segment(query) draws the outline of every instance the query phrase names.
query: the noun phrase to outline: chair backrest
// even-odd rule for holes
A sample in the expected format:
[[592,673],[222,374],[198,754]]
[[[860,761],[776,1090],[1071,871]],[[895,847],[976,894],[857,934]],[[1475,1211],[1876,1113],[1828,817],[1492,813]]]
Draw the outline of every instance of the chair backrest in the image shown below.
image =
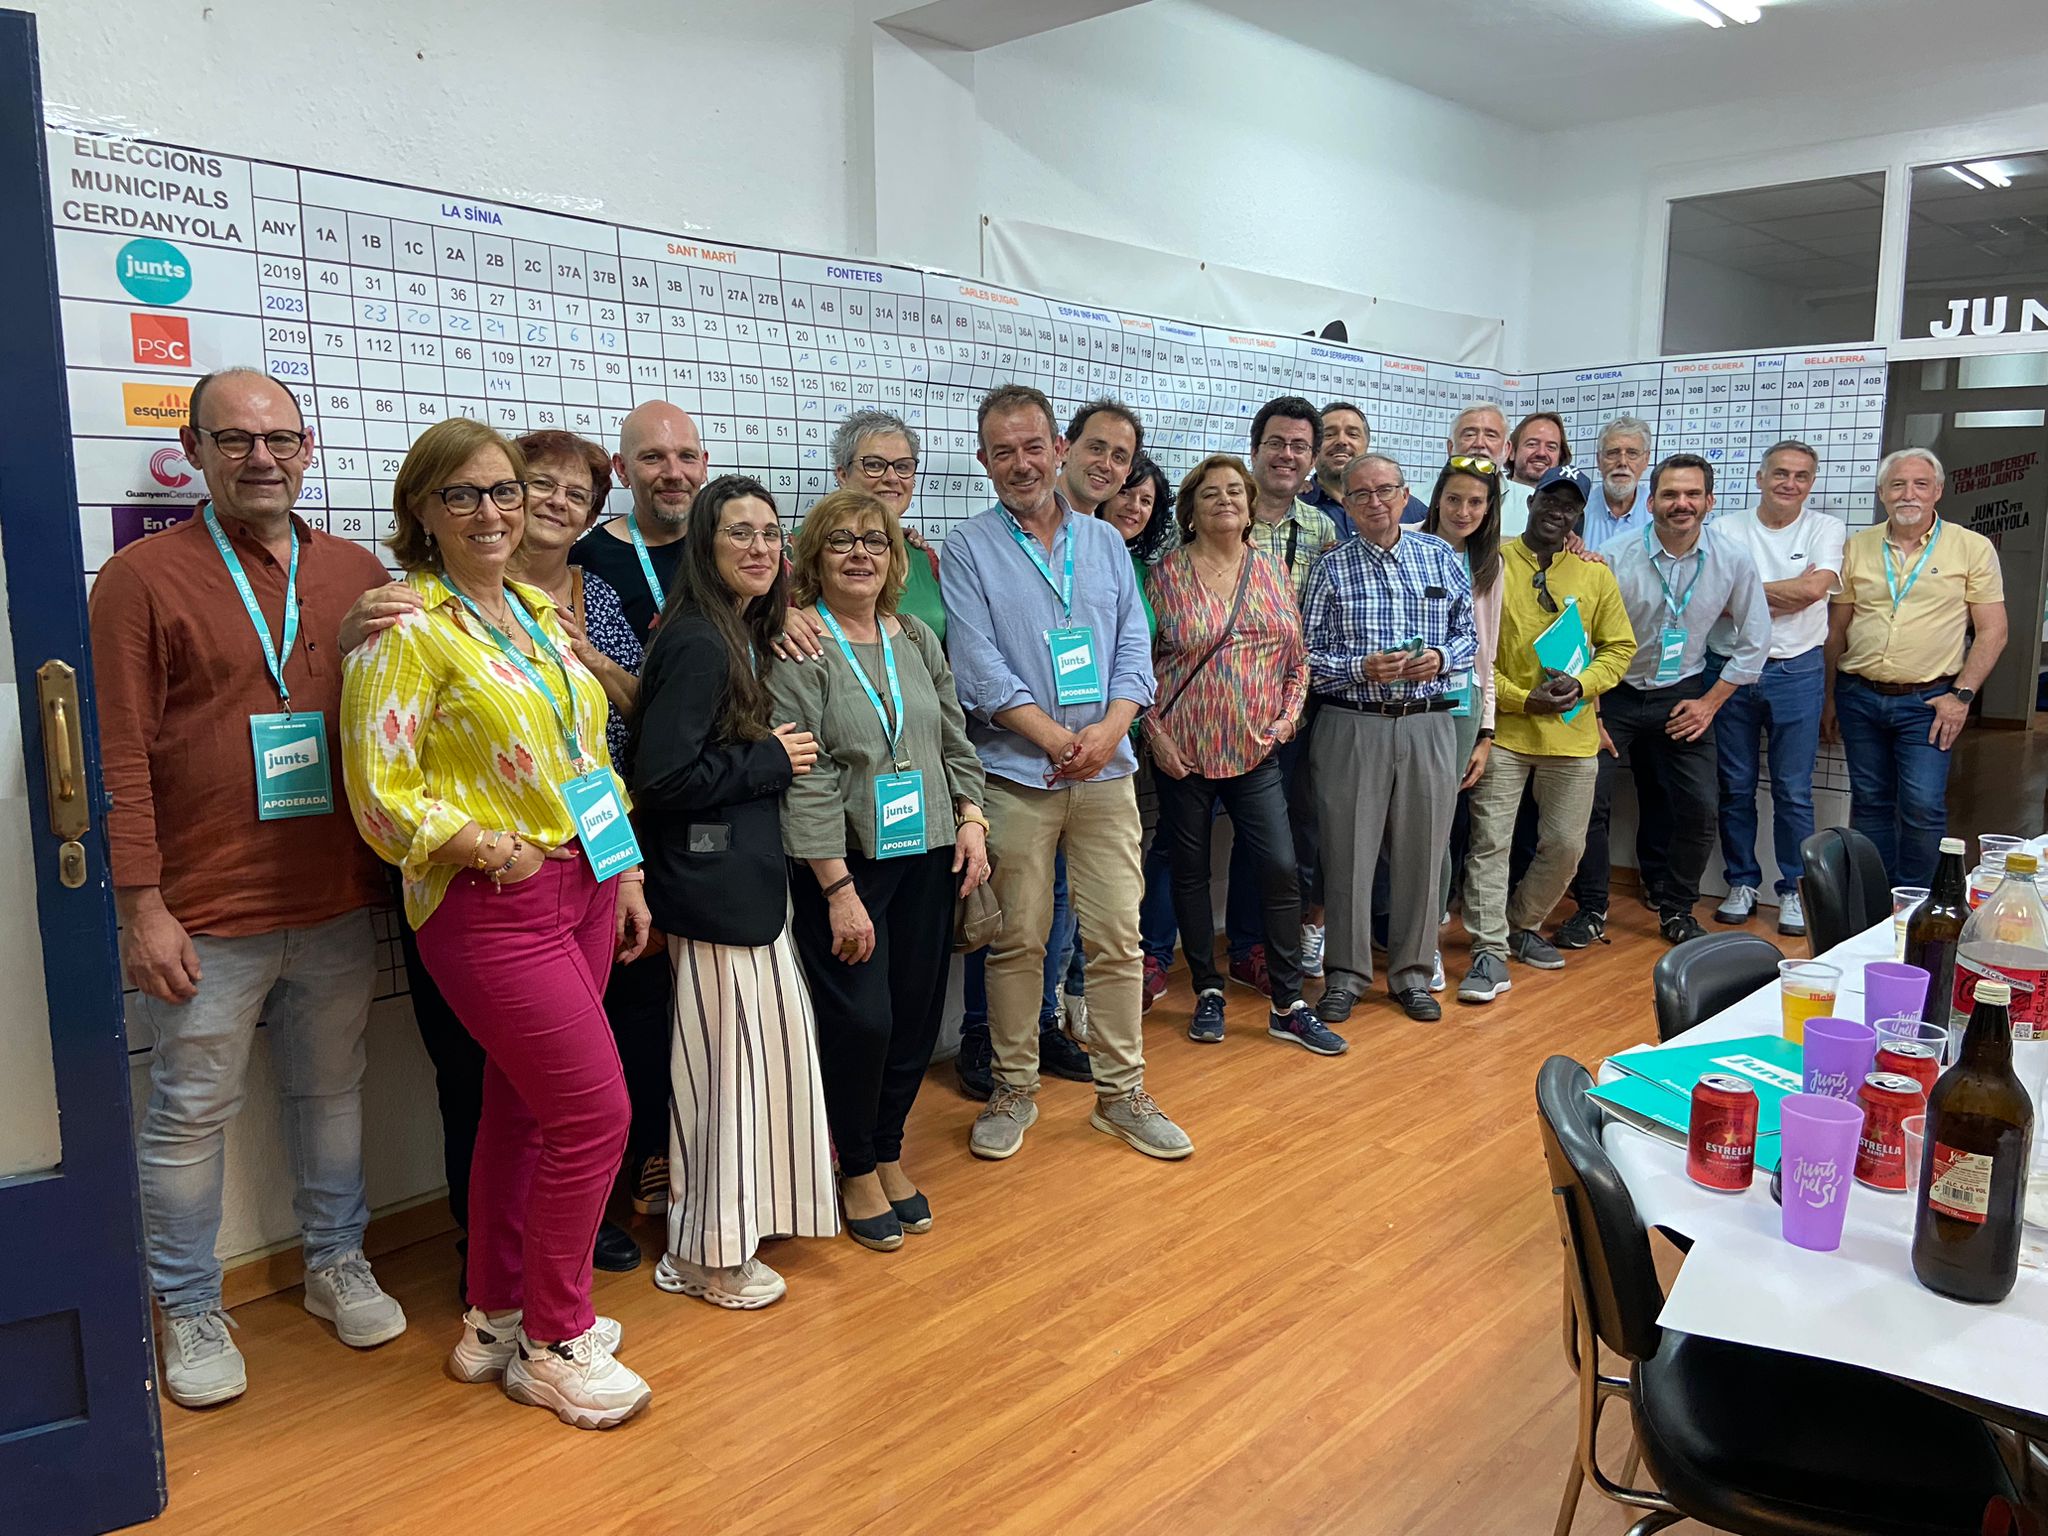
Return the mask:
[[1653,971],[1653,988],[1660,1041],[1668,1041],[1775,979],[1783,951],[1767,940],[1745,932],[1703,936],[1674,946],[1658,959]]
[[1800,848],[1804,870],[1800,885],[1811,949],[1818,955],[1891,915],[1891,886],[1874,843],[1853,828],[1824,828],[1805,839]]
[[1601,1111],[1587,1093],[1592,1080],[1584,1067],[1566,1056],[1551,1056],[1538,1071],[1537,1094],[1540,1130],[1554,1194],[1558,1197],[1568,1264],[1575,1266],[1594,1330],[1607,1347],[1633,1362],[1655,1354],[1660,1335],[1656,1319],[1664,1300],[1645,1229],[1621,1175],[1605,1151],[1600,1139]]

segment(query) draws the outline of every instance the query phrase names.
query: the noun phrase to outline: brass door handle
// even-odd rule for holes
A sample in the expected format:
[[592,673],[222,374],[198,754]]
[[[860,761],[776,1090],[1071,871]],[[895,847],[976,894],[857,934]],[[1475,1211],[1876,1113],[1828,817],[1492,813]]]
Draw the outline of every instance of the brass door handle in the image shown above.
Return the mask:
[[50,725],[49,729],[54,759],[53,775],[55,782],[54,793],[59,801],[70,802],[77,793],[66,703],[63,697],[59,696],[49,700]]
[[51,833],[69,843],[82,837],[89,827],[89,806],[81,776],[84,757],[76,669],[53,658],[38,668],[36,676],[41,713],[46,776],[46,793]]

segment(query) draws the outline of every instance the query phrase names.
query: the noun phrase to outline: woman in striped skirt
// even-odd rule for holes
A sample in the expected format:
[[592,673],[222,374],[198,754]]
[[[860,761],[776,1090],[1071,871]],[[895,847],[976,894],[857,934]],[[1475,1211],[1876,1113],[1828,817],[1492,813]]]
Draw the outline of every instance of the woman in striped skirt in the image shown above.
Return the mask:
[[775,502],[758,480],[727,475],[702,488],[691,508],[680,575],[646,653],[629,741],[630,777],[646,862],[648,902],[675,970],[668,1249],[654,1277],[661,1288],[739,1310],[766,1306],[784,1295],[785,1281],[756,1256],[763,1236],[833,1236],[838,1222],[811,1006],[787,932],[788,890],[779,819],[779,798],[794,776],[808,773],[817,753],[810,733],[770,721],[769,696],[756,671],[783,627],[788,583]]

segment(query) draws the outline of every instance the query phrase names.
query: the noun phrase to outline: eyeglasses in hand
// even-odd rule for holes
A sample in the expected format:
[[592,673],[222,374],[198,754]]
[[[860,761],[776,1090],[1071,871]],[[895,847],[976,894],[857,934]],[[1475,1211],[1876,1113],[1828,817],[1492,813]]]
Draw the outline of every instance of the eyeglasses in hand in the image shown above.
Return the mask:
[[779,523],[762,527],[734,524],[722,527],[719,531],[734,547],[744,550],[759,546],[770,550],[779,549],[784,541],[784,533]]
[[212,430],[195,428],[196,435],[212,439],[216,449],[223,457],[233,460],[243,460],[251,455],[256,441],[260,438],[272,458],[279,462],[288,462],[298,457],[304,450],[309,436],[306,432],[280,429],[258,434],[241,429]]
[[588,488],[565,485],[548,476],[531,476],[526,483],[527,490],[532,499],[544,502],[560,489],[565,499],[571,506],[580,510],[587,510],[593,503],[593,494]]
[[880,480],[885,474],[894,473],[899,479],[910,480],[916,475],[919,460],[914,457],[891,459],[870,455],[863,456],[856,461],[862,473],[869,479]]
[[826,548],[835,553],[846,554],[851,552],[856,543],[869,554],[879,556],[887,554],[892,546],[892,541],[887,533],[876,530],[871,530],[857,534],[851,529],[839,528],[825,535],[824,541]]
[[458,484],[437,488],[431,493],[439,497],[448,512],[456,517],[469,517],[478,513],[486,496],[498,510],[510,511],[523,506],[527,493],[527,484],[514,478],[488,485]]

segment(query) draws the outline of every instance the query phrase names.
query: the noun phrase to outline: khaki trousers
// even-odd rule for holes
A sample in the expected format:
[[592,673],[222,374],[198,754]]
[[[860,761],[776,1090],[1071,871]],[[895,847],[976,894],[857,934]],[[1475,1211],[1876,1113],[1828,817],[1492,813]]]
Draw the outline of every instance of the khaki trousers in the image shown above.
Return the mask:
[[[1495,743],[1481,778],[1472,790],[1470,840],[1465,872],[1464,916],[1474,955],[1488,952],[1505,959],[1510,929],[1538,928],[1564,893],[1583,855],[1598,773],[1597,759],[1523,755]],[[1538,807],[1538,847],[1533,861],[1510,898],[1508,887],[1511,843],[1525,784],[1531,784]]]

